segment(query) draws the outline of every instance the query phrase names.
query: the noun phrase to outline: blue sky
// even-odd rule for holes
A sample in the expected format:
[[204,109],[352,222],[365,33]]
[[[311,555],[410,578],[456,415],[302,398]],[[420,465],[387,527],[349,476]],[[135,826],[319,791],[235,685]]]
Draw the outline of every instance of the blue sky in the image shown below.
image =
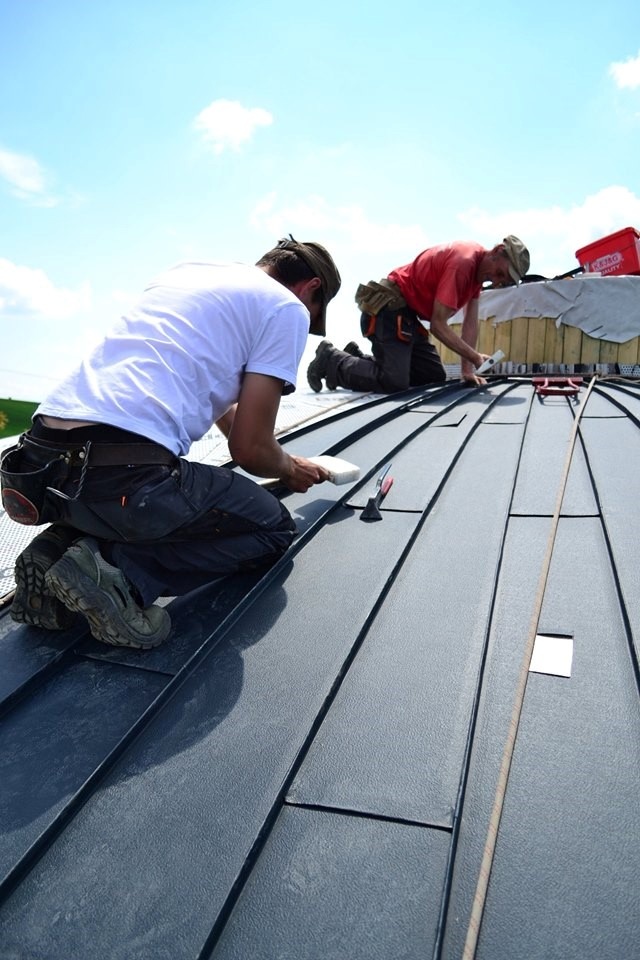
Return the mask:
[[380,278],[430,244],[469,238],[491,246],[509,232],[519,235],[531,249],[531,271],[549,277],[576,267],[575,249],[616,230],[640,223],[640,5],[636,0],[526,5],[358,0],[305,5],[189,0],[0,0],[0,317],[2,328],[0,395],[39,401],[110,325],[157,272],[182,259],[255,260],[285,234],[326,244],[342,272],[343,288],[329,312],[328,338],[340,345],[358,335],[358,313],[352,298],[359,281]]

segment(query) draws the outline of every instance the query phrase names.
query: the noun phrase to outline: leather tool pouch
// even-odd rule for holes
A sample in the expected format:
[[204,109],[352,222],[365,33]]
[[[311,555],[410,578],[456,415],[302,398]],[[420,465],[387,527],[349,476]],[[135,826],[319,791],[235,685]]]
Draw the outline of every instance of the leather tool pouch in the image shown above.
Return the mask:
[[377,315],[383,308],[390,308],[394,310],[400,310],[408,305],[402,296],[398,287],[392,281],[385,279],[379,282],[371,281],[366,284],[360,284],[357,289],[355,299],[361,312],[370,315]]
[[27,457],[21,440],[16,444],[3,452],[0,459],[0,483],[3,507],[10,518],[16,522],[26,525],[36,525],[50,522],[45,513],[45,501],[48,488],[58,486],[68,474],[70,468],[58,451],[46,451],[41,464]]

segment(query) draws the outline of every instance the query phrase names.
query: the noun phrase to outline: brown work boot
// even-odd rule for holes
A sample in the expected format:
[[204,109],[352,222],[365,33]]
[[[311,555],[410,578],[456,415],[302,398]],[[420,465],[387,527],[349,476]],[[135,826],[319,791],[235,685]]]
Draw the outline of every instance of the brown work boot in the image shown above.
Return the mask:
[[352,356],[359,358],[365,358],[365,355],[355,341],[351,341],[344,346],[344,351]]
[[318,345],[315,358],[308,367],[307,374],[308,383],[314,392],[320,392],[322,389],[322,379],[326,380],[327,389],[332,390],[336,390],[337,384],[329,374],[329,362],[332,353],[335,349],[331,342],[324,340]]

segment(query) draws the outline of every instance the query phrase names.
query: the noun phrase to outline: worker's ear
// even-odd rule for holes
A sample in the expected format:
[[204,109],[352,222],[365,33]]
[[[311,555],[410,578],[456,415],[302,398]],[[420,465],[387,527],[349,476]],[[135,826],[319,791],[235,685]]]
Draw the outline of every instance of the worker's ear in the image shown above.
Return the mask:
[[322,283],[319,277],[314,277],[309,280],[303,282],[307,290],[311,292],[312,294],[321,287]]
[[317,276],[310,279],[298,281],[290,287],[291,291],[299,298],[309,309],[314,300],[316,292],[321,288],[321,280]]

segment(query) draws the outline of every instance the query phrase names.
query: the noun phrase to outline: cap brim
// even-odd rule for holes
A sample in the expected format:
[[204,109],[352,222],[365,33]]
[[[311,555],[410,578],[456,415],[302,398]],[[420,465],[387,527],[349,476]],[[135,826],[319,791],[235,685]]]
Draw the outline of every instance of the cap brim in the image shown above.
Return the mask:
[[313,335],[322,336],[326,336],[326,314],[327,306],[326,302],[323,302],[321,312],[315,317],[317,318],[311,320],[309,328],[309,333]]
[[518,272],[509,261],[509,273],[512,279],[516,285],[520,283],[522,278]]

